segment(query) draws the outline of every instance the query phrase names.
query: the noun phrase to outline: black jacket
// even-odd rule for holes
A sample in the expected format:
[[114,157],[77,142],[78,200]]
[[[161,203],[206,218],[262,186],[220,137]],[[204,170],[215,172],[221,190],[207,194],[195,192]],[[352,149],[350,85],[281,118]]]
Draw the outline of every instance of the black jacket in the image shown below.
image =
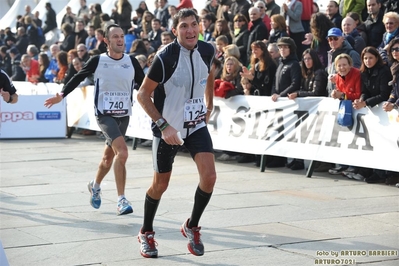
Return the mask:
[[276,75],[275,86],[273,87],[272,94],[277,94],[285,98],[289,94],[300,90],[301,82],[301,68],[295,53],[290,55],[286,59],[281,58],[280,63],[277,69]]
[[383,35],[385,32],[385,26],[383,22],[382,23],[383,15],[383,11],[381,8],[376,22],[374,22],[370,15],[364,23],[366,27],[367,41],[367,46],[372,46],[377,48],[381,43]]
[[271,62],[267,62],[267,68],[264,72],[259,71],[259,63],[256,64],[255,67],[254,79],[251,82],[252,87],[251,88],[251,95],[270,96],[271,96],[273,86],[274,86],[277,67],[273,60],[269,61]]
[[53,8],[51,8],[47,11],[46,16],[45,25],[43,28],[43,34],[45,34],[50,31],[56,28],[57,28],[56,15],[56,14]]
[[244,25],[240,30],[240,31],[235,37],[233,41],[234,44],[237,45],[238,48],[240,53],[240,61],[244,66],[247,62],[247,54],[248,40],[250,33],[246,27]]
[[388,100],[389,96],[391,92],[392,88],[388,83],[392,80],[391,70],[385,65],[381,67],[375,67],[366,71],[361,73],[362,89],[361,99],[365,101],[367,106],[373,107],[378,104],[384,101]]
[[[17,48],[20,53],[25,54],[28,46],[30,44],[29,40],[28,35],[24,34],[23,36],[19,36],[17,40],[16,45]],[[34,42],[33,44],[35,44]]]
[[279,38],[284,37],[289,37],[286,31],[274,31],[270,36],[270,37],[268,41],[268,43],[276,43]]
[[259,19],[252,22],[252,26],[249,30],[250,32],[248,40],[247,53],[247,64],[248,62],[252,52],[251,48],[251,44],[255,41],[267,39],[269,38],[269,32],[262,20],[262,18],[259,18]]
[[327,89],[328,76],[326,71],[323,69],[319,69],[315,71],[313,75],[310,75],[306,78],[302,78],[302,80],[301,89],[296,93],[298,93],[298,97],[319,96],[328,96]]
[[69,35],[65,37],[65,38],[60,46],[60,48],[61,50],[66,52],[70,51],[70,50],[75,48],[75,37],[76,37],[75,33],[73,33]]
[[26,77],[26,75],[21,66],[20,67],[21,59],[21,55],[19,54],[11,61],[12,67],[12,73],[11,80],[14,81],[25,81]]

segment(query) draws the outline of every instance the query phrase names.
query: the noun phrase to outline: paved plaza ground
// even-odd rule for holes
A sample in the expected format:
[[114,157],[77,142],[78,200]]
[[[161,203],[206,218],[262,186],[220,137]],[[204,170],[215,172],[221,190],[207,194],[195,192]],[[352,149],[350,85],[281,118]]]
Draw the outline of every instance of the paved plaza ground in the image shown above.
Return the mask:
[[159,259],[145,259],[140,255],[137,234],[143,221],[143,204],[146,191],[153,179],[151,149],[138,145],[136,150],[129,149],[126,195],[134,207],[133,215],[116,216],[116,204],[117,198],[113,173],[109,173],[102,185],[102,207],[97,210],[90,206],[87,182],[94,178],[104,147],[103,141],[93,136],[74,135],[69,139],[0,140],[1,163],[0,176],[0,239],[5,253],[0,252],[0,265],[28,266],[95,265],[122,266],[127,265],[216,265],[220,266],[263,265],[273,266],[342,265],[399,266],[399,189],[385,184],[369,184],[323,173],[314,173],[312,178],[305,178],[305,171],[294,171],[285,168],[271,169],[261,172],[252,163],[240,164],[233,162],[216,162],[218,178],[212,198],[200,222],[206,253],[201,257],[195,257],[188,252],[186,239],[180,233],[179,227],[190,215],[198,177],[195,165],[187,153],[179,152],[175,160],[174,169],[169,188],[162,198],[154,224],[159,253]]

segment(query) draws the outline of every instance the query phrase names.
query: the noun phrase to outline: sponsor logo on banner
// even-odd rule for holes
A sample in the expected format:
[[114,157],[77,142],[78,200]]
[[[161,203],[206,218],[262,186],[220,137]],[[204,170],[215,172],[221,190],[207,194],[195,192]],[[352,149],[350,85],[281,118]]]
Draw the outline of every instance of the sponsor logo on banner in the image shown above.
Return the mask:
[[20,120],[34,120],[34,113],[32,112],[2,112],[1,115],[1,122],[5,122],[9,121],[12,122],[16,122]]
[[61,113],[59,112],[37,112],[36,115],[36,119],[39,120],[60,120],[61,118]]

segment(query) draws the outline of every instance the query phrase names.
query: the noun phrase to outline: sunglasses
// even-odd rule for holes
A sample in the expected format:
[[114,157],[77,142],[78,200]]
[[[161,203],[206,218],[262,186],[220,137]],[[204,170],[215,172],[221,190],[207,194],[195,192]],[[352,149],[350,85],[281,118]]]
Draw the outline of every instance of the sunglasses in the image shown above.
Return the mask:
[[399,47],[395,47],[391,49],[391,52],[399,52]]
[[328,41],[336,41],[340,38],[333,36],[335,37],[328,37]]

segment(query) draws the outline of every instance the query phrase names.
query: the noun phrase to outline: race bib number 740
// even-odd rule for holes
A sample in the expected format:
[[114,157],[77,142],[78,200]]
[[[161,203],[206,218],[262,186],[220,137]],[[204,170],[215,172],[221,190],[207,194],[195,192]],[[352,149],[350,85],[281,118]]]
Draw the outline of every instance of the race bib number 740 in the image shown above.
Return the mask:
[[128,92],[116,92],[112,91],[110,92],[106,92],[104,93],[103,102],[103,108],[104,106],[103,113],[105,115],[123,115],[128,114],[128,107],[130,103],[130,93]]

